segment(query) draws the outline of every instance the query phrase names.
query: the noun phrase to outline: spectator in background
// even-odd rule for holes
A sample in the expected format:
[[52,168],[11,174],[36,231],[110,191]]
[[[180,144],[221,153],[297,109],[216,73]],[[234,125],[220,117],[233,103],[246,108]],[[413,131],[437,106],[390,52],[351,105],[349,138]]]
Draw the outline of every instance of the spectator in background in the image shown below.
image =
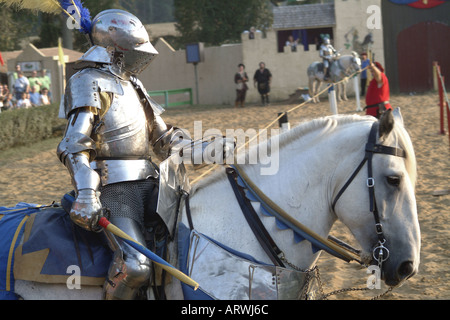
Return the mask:
[[249,35],[249,39],[253,39],[255,38],[255,34],[256,30],[255,27],[251,27],[250,30]]
[[[10,94],[9,89],[7,84],[4,84],[3,87],[3,95],[5,96],[9,94],[9,92]],[[1,87],[0,89],[1,91]]]
[[294,40],[294,38],[291,34],[288,38],[288,39],[285,44],[285,46],[290,46],[292,52],[296,52],[297,50],[297,45],[299,40],[298,39]]
[[245,67],[242,63],[238,65],[239,71],[235,74],[234,81],[236,85],[236,95],[235,106],[236,108],[240,104],[241,107],[244,107],[246,92],[248,89],[248,87],[246,83],[249,79],[247,74],[245,71]]
[[31,91],[29,94],[29,99],[31,103],[32,106],[40,106],[41,104],[41,95],[37,90],[37,86],[31,86]]
[[48,92],[48,96],[51,97],[51,80],[47,73],[47,71],[46,69],[42,69],[41,73],[41,77],[39,79],[41,84],[41,88],[46,88]]
[[259,66],[260,68],[255,72],[253,80],[254,80],[254,84],[255,88],[257,85],[258,92],[260,93],[261,97],[262,105],[264,106],[269,104],[269,97],[270,87],[272,76],[271,72],[267,69],[265,68],[265,64],[264,62],[260,62]]
[[40,77],[37,77],[37,71],[32,71],[32,73],[31,77],[28,77],[29,83],[31,88],[34,86],[36,88],[36,92],[39,93],[42,85],[40,78],[41,79]]
[[30,88],[28,79],[25,77],[21,71],[20,71],[16,74],[18,74],[18,78],[16,80],[14,84],[14,93],[16,100],[18,100],[22,99],[22,94],[24,93],[28,93]]
[[250,31],[246,30],[242,33],[247,34],[248,32],[248,36],[250,40],[255,39],[257,33],[261,34],[262,32],[262,31],[255,28],[256,27],[252,27],[251,26]]
[[29,94],[25,92],[23,92],[21,97],[17,102],[17,108],[22,109],[27,109],[32,107],[31,103],[28,97]]
[[[361,92],[361,96],[365,96],[365,94],[367,83],[367,69],[361,72],[360,76]],[[363,52],[361,55],[361,69],[363,69],[369,66],[370,65],[370,61],[367,57],[367,53]]]
[[18,76],[18,73],[21,72],[21,68],[20,64],[16,64],[15,68],[15,72],[13,74],[13,79],[14,81],[17,80]]
[[48,92],[49,92],[47,88],[43,87],[45,88],[42,88],[40,97],[41,101],[41,105],[47,105],[51,103],[50,100],[49,95],[48,97]]
[[3,102],[3,111],[15,109],[16,108],[15,101],[12,94],[10,92],[6,97],[4,101]]
[[4,96],[3,91],[3,86],[0,82],[0,114],[3,110],[3,101],[5,100],[6,96]]
[[7,85],[2,85],[0,82],[0,102],[3,102],[6,98],[9,93],[9,90]]
[[387,77],[384,73],[384,69],[379,62],[375,62],[370,64],[369,69],[373,77],[368,87],[366,97],[366,114],[371,115],[378,118],[388,109],[392,109],[389,100],[390,99],[389,84]]

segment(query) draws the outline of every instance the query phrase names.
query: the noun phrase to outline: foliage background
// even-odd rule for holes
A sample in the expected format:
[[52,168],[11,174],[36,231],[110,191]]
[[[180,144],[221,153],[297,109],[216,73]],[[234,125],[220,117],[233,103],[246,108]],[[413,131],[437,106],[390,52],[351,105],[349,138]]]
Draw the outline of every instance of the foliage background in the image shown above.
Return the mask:
[[[164,0],[83,0],[83,5],[89,9],[92,18],[103,10],[111,8],[123,9],[136,15],[145,24],[168,22],[176,22],[176,27],[181,36],[167,39],[175,49],[184,48],[186,43],[197,42],[204,42],[206,46],[239,42],[241,33],[253,26],[263,31],[272,24],[272,2],[267,0]],[[66,17],[27,10],[17,10],[0,5],[0,51],[20,50],[20,41],[31,36],[38,36],[32,43],[38,48],[58,46],[58,38],[62,37],[66,48],[77,50],[82,52],[88,50],[88,42],[85,36],[78,31],[69,31],[66,27]],[[73,40],[68,41],[72,44],[67,45],[67,36],[69,32],[73,32]]]

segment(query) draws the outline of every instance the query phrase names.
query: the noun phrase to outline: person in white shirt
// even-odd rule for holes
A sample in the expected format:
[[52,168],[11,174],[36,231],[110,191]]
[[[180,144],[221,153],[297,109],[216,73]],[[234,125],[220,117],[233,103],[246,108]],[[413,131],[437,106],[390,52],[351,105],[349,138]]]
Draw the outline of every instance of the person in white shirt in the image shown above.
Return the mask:
[[18,78],[16,80],[14,84],[14,93],[17,100],[20,100],[22,96],[22,93],[28,93],[30,89],[30,85],[28,80],[23,74],[20,70],[16,73],[18,74]]
[[28,97],[28,93],[24,92],[23,92],[21,97],[17,102],[17,108],[21,108],[25,109],[33,107]]
[[48,95],[49,91],[47,88],[43,88],[41,91],[40,100],[41,98],[41,105],[49,105],[51,103]]

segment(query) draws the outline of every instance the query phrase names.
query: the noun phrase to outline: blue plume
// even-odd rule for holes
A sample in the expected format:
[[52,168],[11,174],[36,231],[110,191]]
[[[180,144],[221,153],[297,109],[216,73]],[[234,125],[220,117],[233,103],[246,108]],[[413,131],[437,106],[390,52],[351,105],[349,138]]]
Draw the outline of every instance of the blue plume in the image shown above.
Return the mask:
[[73,8],[71,8],[75,3],[75,5],[80,13],[80,24],[81,28],[79,31],[83,33],[90,34],[91,29],[92,25],[91,16],[89,10],[83,6],[82,2],[79,0],[59,0],[59,2],[62,8],[66,10],[70,14],[77,16],[78,14],[77,12],[73,13]]

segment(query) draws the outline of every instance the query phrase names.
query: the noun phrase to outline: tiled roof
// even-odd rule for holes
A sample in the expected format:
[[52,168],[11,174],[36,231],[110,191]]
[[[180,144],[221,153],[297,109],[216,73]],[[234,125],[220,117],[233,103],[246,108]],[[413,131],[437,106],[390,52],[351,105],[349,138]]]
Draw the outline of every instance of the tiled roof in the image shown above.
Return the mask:
[[[23,51],[24,50],[16,50],[18,51],[1,52],[4,62],[4,66],[0,66],[0,73],[7,73],[7,61],[10,59],[14,59],[18,57]],[[79,59],[83,54],[84,53],[73,50],[65,48],[63,48],[64,55],[68,55],[68,62],[72,62]],[[50,48],[42,48],[36,49],[46,57],[53,56],[58,56],[59,54],[58,47],[52,47]]]
[[326,3],[324,4],[309,4],[293,6],[285,6],[275,7],[273,10],[274,16],[273,29],[280,29],[305,28],[315,27],[332,26],[336,25],[334,3]]

